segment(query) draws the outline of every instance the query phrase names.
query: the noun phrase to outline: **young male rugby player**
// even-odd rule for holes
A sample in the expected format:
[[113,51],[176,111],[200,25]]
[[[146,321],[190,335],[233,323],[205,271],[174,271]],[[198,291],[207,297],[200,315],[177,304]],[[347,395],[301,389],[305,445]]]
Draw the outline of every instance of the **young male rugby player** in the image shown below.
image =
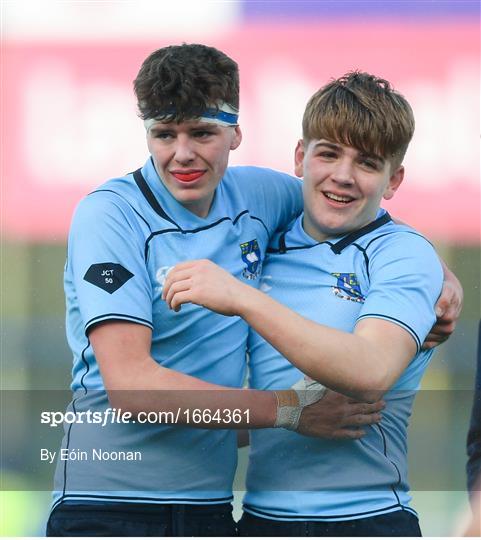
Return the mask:
[[[388,213],[379,207],[382,199],[392,199],[404,179],[403,159],[414,130],[414,117],[409,103],[386,81],[366,73],[352,72],[322,87],[308,102],[303,119],[303,138],[295,149],[296,175],[303,176],[304,213],[273,239],[263,269],[265,293],[247,286],[209,261],[193,261],[178,265],[168,274],[163,293],[169,306],[175,311],[190,301],[226,315],[239,315],[255,330],[249,339],[251,388],[277,391],[279,403],[291,406],[291,419],[296,420],[297,394],[282,389],[297,382],[303,373],[328,387],[361,400],[374,401],[383,396],[386,403],[381,422],[367,427],[364,438],[350,441],[316,440],[284,430],[262,430],[251,433],[251,450],[243,517],[239,525],[242,536],[420,536],[416,512],[411,508],[407,475],[407,426],[415,393],[433,352],[420,349],[435,320],[435,304],[441,292],[444,273],[431,243],[410,227],[394,223]],[[308,379],[302,383],[305,388],[319,387]]]

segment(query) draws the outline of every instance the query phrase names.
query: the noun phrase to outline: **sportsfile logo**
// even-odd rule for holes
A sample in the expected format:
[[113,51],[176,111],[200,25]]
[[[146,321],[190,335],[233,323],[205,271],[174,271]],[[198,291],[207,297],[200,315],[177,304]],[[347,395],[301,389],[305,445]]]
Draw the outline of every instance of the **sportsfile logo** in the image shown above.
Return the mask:
[[250,414],[250,409],[226,409],[175,408],[171,410],[155,411],[141,411],[135,414],[129,411],[110,407],[104,410],[68,411],[41,411],[40,416],[40,422],[54,428],[64,424],[96,424],[100,427],[105,427],[110,424],[195,424],[238,424],[244,421],[249,424]]

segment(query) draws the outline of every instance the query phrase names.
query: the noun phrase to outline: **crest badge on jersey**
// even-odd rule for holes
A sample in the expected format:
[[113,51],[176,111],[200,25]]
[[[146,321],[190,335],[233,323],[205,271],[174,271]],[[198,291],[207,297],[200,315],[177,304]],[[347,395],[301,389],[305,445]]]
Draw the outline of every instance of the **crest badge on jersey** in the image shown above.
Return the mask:
[[245,279],[252,280],[258,278],[261,272],[261,262],[262,264],[260,249],[256,238],[247,242],[240,244],[241,252],[242,259],[246,266],[243,270],[242,274]]
[[360,303],[364,303],[365,297],[362,293],[361,288],[355,273],[336,273],[338,272],[330,274],[338,279],[336,285],[332,287],[333,294],[343,299]]

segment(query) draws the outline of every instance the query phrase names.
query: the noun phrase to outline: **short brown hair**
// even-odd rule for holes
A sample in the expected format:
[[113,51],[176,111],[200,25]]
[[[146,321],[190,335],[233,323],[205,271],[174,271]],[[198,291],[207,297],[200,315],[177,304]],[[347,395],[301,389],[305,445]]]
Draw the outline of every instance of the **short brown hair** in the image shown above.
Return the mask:
[[411,107],[405,98],[393,89],[389,82],[370,74],[357,71],[353,71],[325,85],[311,97],[306,107],[303,118],[303,135],[305,142],[315,139],[324,139],[354,147],[367,154],[390,160],[395,169],[401,164],[414,131],[415,122]]
[[174,121],[178,122],[198,116],[209,107],[215,107],[221,102],[225,102],[235,109],[239,109],[239,77],[237,63],[222,52],[212,47],[199,44],[181,44],[183,45],[169,46],[156,50],[145,59],[134,82],[134,88],[137,98],[139,113],[142,119],[160,118],[167,122]]

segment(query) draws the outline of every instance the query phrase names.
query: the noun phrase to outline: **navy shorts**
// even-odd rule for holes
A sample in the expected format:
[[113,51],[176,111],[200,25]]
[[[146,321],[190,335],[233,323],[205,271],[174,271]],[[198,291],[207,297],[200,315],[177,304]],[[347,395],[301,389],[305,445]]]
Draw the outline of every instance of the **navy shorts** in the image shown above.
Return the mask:
[[76,504],[68,502],[59,504],[52,512],[48,521],[46,535],[51,536],[147,536],[236,536],[236,525],[232,516],[232,504],[212,505],[189,505],[177,504],[169,505],[159,504],[111,503],[101,504]]
[[261,518],[245,512],[238,524],[239,535],[245,537],[256,536],[265,537],[269,536],[288,537],[294,536],[299,537],[320,537],[324,536],[339,537],[347,536],[352,537],[389,536],[396,537],[417,537],[422,536],[419,526],[418,519],[415,515],[407,511],[401,510],[372,517],[354,520],[329,522],[309,521],[280,521]]

